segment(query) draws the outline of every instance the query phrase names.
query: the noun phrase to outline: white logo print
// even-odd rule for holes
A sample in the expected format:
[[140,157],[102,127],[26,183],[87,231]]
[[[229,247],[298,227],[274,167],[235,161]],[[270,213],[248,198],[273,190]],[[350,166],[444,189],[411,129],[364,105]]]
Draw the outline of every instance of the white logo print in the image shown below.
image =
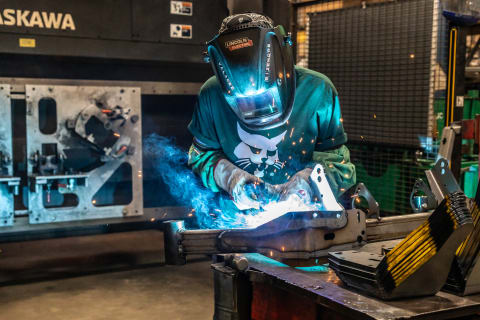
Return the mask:
[[267,170],[270,171],[268,175],[273,176],[277,170],[283,168],[283,163],[279,160],[277,146],[283,139],[287,131],[285,131],[276,137],[270,138],[255,134],[250,134],[242,129],[237,121],[237,130],[239,136],[242,141],[234,150],[234,154],[238,159],[235,163],[244,170],[250,167],[251,165],[256,166],[254,173],[256,177],[264,177]]

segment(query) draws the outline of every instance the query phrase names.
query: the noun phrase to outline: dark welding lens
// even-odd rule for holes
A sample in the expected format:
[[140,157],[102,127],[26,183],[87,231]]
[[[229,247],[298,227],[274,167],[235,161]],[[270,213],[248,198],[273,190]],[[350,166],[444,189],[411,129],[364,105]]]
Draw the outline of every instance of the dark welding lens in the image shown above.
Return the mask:
[[269,90],[260,94],[255,95],[251,96],[241,97],[236,98],[236,103],[240,112],[241,112],[245,119],[250,119],[273,115],[280,112],[279,104]]

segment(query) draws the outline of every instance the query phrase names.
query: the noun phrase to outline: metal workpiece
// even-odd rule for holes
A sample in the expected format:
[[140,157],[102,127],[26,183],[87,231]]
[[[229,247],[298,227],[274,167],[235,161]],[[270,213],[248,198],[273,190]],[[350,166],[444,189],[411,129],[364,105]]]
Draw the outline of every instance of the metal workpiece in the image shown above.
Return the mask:
[[444,158],[440,158],[436,163],[434,167],[430,170],[425,171],[432,192],[436,199],[438,204],[441,203],[447,194],[456,192],[461,191],[461,189],[451,170],[450,170],[448,161]]
[[26,100],[27,148],[29,188],[28,197],[29,220],[32,224],[118,217],[137,216],[142,214],[143,203],[142,180],[141,104],[139,88],[25,85]]
[[[326,256],[328,250],[345,250],[355,248],[365,243],[366,239],[366,224],[365,213],[358,209],[346,210],[346,215],[337,217],[337,213],[329,218],[328,213],[312,212],[288,213],[254,229],[202,230],[186,230],[176,221],[165,222],[165,240],[166,252],[175,252],[179,255],[242,252],[259,252],[280,259],[306,259]],[[177,231],[176,236],[166,230]],[[170,261],[177,261],[182,258],[174,258]]]
[[344,209],[337,201],[332,191],[327,179],[324,167],[320,164],[316,164],[311,173],[309,177],[309,181],[313,191],[314,195],[314,201],[320,202],[325,210],[333,213],[344,214]]
[[185,230],[184,220],[174,220],[172,221],[165,221],[163,225],[165,250],[165,258],[166,264],[171,265],[184,265],[186,262],[186,256],[183,251],[182,242],[182,234]]
[[380,220],[380,206],[371,193],[363,183],[358,183],[345,192],[341,197],[340,202],[344,203],[347,208],[357,208],[358,204],[362,202],[361,199],[363,199],[367,202],[368,208],[365,209],[367,217],[368,218],[374,217],[378,220]]
[[2,124],[0,127],[0,176],[13,176],[13,169],[12,160],[13,156],[12,152],[12,119],[11,108],[10,86],[6,84],[0,83],[0,119],[2,119]]
[[478,254],[473,257],[475,261],[471,267],[467,270],[463,270],[459,265],[458,256],[452,265],[447,281],[442,289],[444,291],[455,294],[461,296],[466,296],[474,294],[478,294],[480,291],[480,264],[476,262],[478,262]]
[[363,292],[386,300],[410,297],[415,297],[435,294],[442,288],[446,281],[458,247],[473,229],[472,217],[467,206],[467,197],[461,192],[449,193],[442,202],[430,216],[418,228],[413,231],[398,244],[386,252],[382,253],[373,253],[354,251],[329,252],[329,265],[344,283]]
[[440,140],[440,144],[438,154],[438,158],[444,158],[450,163],[452,159],[454,147],[456,142],[458,142],[458,139],[462,139],[461,135],[462,127],[460,124],[453,123],[450,125],[445,127],[442,131],[442,135]]
[[10,86],[6,84],[0,84],[0,119],[2,119],[2,123],[0,126],[0,227],[12,226],[14,222],[14,195],[18,195],[19,191],[20,178],[13,176],[13,149],[12,124]]
[[366,224],[367,242],[374,242],[404,238],[405,236],[418,227],[430,216],[432,212],[422,212],[424,213],[409,214],[397,215],[399,216],[381,217],[381,220],[375,219],[367,219]]
[[419,178],[415,181],[410,197],[410,204],[414,212],[417,213],[424,212],[429,210],[433,210],[438,204],[436,199],[434,195],[428,186],[423,180]]
[[474,227],[472,231],[458,248],[456,252],[454,261],[452,264],[448,278],[443,290],[463,296],[480,292],[480,265],[479,261],[480,253],[480,188],[479,188],[473,201],[470,210],[472,216]]
[[116,87],[120,89],[128,87],[133,87],[140,88],[142,95],[197,95],[203,83],[199,82],[174,82],[152,81],[132,81],[110,80],[95,80],[73,79],[32,78],[16,78],[0,77],[0,83],[3,83],[10,87],[10,91],[15,92],[15,96],[21,96],[24,100],[25,87],[28,85],[37,86],[41,85],[56,86],[87,86],[110,87]]
[[426,176],[430,187],[421,179],[416,180],[410,195],[410,203],[412,210],[416,213],[424,212],[435,209],[443,200],[448,193],[462,191],[450,168],[448,159],[440,157],[433,168],[424,172]]
[[16,177],[0,177],[0,227],[11,226],[14,224],[14,195],[18,195],[20,182],[20,178]]

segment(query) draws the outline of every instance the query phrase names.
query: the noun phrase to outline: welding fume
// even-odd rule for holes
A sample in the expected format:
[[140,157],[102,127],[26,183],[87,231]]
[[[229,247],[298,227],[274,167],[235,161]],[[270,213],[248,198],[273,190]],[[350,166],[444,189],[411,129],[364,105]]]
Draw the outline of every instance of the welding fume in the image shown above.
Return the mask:
[[224,19],[217,34],[208,42],[205,60],[211,64],[215,74],[203,84],[198,97],[198,101],[188,128],[194,138],[188,154],[188,166],[200,179],[204,187],[229,201],[220,201],[220,211],[234,211],[237,216],[251,215],[257,224],[273,215],[278,215],[282,212],[297,211],[306,206],[325,205],[323,195],[316,192],[310,177],[315,166],[320,164],[327,181],[320,188],[331,188],[333,199],[337,198],[356,183],[355,167],[350,161],[349,151],[345,145],[348,136],[344,132],[338,94],[332,82],[323,74],[294,65],[292,41],[282,26],[276,26],[268,16],[252,13],[231,15]]

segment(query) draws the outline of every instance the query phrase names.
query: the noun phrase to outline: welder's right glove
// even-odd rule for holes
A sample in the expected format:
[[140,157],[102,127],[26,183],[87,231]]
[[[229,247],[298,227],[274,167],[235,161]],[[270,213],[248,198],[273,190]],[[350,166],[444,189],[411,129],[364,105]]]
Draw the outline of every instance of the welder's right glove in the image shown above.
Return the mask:
[[286,183],[276,186],[280,191],[280,197],[279,201],[285,201],[291,197],[294,196],[298,197],[301,200],[306,203],[310,203],[312,201],[313,193],[311,186],[310,187],[309,177],[312,172],[312,168],[306,168],[300,171],[299,171],[289,179]]
[[261,179],[239,168],[227,160],[222,158],[217,164],[214,170],[214,179],[218,187],[228,193],[232,198],[237,208],[241,210],[254,209],[259,209],[261,204],[259,200],[258,192],[259,188],[265,183]]

